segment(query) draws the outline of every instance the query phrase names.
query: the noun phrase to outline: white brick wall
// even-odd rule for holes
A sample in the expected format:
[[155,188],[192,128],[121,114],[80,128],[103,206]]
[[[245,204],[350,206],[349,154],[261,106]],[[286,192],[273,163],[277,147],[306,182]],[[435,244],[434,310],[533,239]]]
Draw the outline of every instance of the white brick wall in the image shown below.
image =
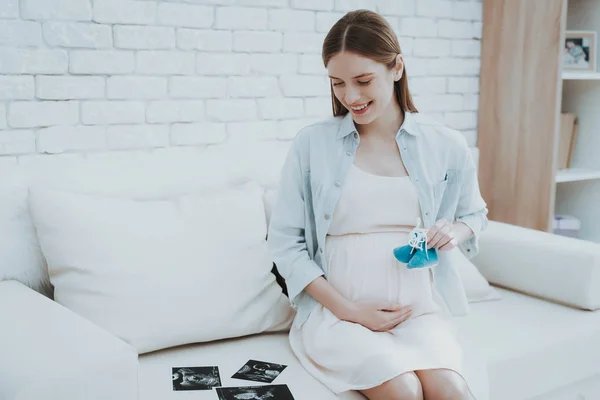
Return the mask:
[[412,92],[419,109],[462,131],[472,146],[476,144],[482,7],[479,0],[155,0],[0,0],[0,165],[8,165],[35,154],[72,153],[61,156],[177,146],[235,145],[273,141],[290,140],[301,127],[331,114],[330,92],[320,53],[325,33],[348,10],[366,8],[379,11],[393,26],[404,52]]
[[110,149],[134,149],[141,148],[164,147],[168,146],[170,142],[169,136],[170,128],[168,125],[112,125],[107,128],[106,136],[107,146]]
[[6,129],[7,127],[6,112],[6,108],[3,104],[1,107],[0,105],[0,129]]
[[18,0],[20,3],[21,18],[28,20],[67,20],[90,21],[92,18],[92,9],[90,1],[78,0]]
[[164,123],[187,122],[203,121],[205,117],[205,103],[202,101],[197,101],[191,100],[187,101],[167,100],[150,102],[146,110],[146,121],[149,123]]
[[19,14],[19,6],[17,0],[0,0],[0,18],[18,18]]
[[55,126],[54,127],[44,128],[40,129],[37,133],[37,151],[44,153],[59,153],[65,151],[75,151],[98,150],[106,148],[106,143],[105,128],[98,126],[61,127]]
[[250,53],[257,52],[273,53],[281,51],[283,44],[283,38],[282,34],[278,32],[238,31],[233,34],[233,50],[236,52],[246,52]]
[[[29,100],[34,98],[35,92],[34,76],[29,75],[17,76],[4,75],[0,77],[0,100]],[[5,118],[6,114],[0,116]]]
[[205,77],[200,76],[194,77],[187,76],[183,77],[172,77],[170,80],[170,94],[173,99],[188,98],[219,98],[226,97],[227,91],[227,78],[223,77]]
[[81,104],[81,122],[86,125],[120,124],[124,124],[128,123],[133,124],[145,122],[145,103],[140,101],[86,101]]
[[90,23],[72,22],[45,22],[43,26],[44,39],[49,46],[53,47],[111,48],[113,44],[111,27],[109,26]]
[[175,48],[176,40],[176,32],[175,28],[164,27],[144,26],[115,25],[113,29],[114,37],[114,47],[122,49],[171,49]]
[[212,7],[199,6],[188,4],[181,4],[163,2],[159,4],[157,14],[157,23],[160,25],[164,25],[178,27],[203,28],[211,27],[214,21],[214,11]]
[[53,101],[40,101],[34,102],[20,101],[10,102],[8,109],[8,123],[11,128],[22,128],[41,127],[57,125],[59,126],[66,125],[76,125],[79,121],[79,117],[78,102],[72,101],[57,102]]
[[[19,47],[38,47],[42,45],[42,36],[41,23],[37,22],[12,20],[0,20],[0,45],[4,46]],[[0,7],[2,7],[1,2]]]
[[157,7],[156,3],[146,2],[140,2],[129,0],[93,0],[93,21],[105,24],[147,24],[151,25],[155,23],[157,12]]
[[88,50],[73,50],[69,52],[69,73],[74,74],[99,75],[128,74],[133,73],[135,68],[135,52],[130,52],[103,50],[96,51]]
[[123,76],[107,77],[106,83],[107,87],[106,92],[106,97],[110,99],[163,99],[167,96],[168,88],[168,81],[166,77]]

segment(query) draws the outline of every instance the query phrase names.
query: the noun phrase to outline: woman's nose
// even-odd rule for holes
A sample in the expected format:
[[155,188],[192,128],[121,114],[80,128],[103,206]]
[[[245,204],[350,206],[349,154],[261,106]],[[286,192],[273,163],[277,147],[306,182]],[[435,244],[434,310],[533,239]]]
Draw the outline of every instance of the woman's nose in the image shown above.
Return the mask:
[[347,104],[352,104],[357,101],[360,97],[360,93],[356,90],[351,88],[346,89],[345,98]]

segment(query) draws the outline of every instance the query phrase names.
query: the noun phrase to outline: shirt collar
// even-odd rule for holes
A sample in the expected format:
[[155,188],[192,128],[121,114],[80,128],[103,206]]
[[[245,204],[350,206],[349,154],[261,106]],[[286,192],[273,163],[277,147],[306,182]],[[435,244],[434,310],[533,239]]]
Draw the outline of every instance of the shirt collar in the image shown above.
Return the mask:
[[[358,132],[354,123],[352,116],[349,111],[343,118],[340,125],[337,135],[337,139],[343,138],[352,133]],[[414,136],[418,135],[419,131],[416,127],[415,120],[415,113],[410,112],[406,111],[404,121],[398,132],[398,133],[403,130],[410,134]]]

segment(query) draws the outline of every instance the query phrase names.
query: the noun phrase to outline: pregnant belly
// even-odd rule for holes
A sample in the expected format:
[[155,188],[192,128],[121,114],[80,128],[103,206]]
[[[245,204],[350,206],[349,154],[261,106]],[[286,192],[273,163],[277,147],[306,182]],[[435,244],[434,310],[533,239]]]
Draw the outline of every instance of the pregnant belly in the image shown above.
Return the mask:
[[413,306],[413,316],[428,312],[435,311],[437,307],[433,299],[432,274],[428,268],[408,270],[406,265],[397,261],[393,255],[393,248],[407,244],[408,232],[379,232],[363,234],[331,235],[327,237],[325,251],[328,269],[327,278],[331,285],[346,298],[353,301],[371,300],[397,303]]

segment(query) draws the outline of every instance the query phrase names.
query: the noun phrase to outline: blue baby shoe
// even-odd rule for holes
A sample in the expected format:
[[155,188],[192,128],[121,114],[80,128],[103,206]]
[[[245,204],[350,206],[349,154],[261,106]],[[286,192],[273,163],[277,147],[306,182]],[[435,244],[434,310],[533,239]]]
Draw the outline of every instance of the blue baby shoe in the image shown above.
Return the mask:
[[438,264],[438,260],[437,251],[434,249],[427,249],[427,229],[420,228],[421,222],[420,218],[418,218],[416,227],[411,231],[408,244],[394,249],[393,252],[395,258],[400,262],[406,264],[408,269],[428,267],[434,266]]
[[407,268],[410,269],[436,266],[438,263],[438,257],[436,249],[427,249],[423,250],[419,248],[414,255],[407,264]]
[[403,263],[407,264],[415,254],[415,248],[409,245],[404,245],[406,246],[398,247],[393,250],[394,256],[397,260]]

